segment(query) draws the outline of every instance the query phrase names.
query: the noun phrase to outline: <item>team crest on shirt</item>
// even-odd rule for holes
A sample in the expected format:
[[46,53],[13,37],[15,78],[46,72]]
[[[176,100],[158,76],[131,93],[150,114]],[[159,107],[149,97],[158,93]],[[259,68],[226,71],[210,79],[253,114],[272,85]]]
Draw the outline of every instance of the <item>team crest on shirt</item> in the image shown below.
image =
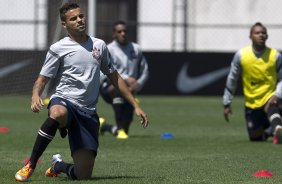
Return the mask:
[[97,60],[99,60],[101,58],[100,49],[95,47],[92,49],[92,56]]

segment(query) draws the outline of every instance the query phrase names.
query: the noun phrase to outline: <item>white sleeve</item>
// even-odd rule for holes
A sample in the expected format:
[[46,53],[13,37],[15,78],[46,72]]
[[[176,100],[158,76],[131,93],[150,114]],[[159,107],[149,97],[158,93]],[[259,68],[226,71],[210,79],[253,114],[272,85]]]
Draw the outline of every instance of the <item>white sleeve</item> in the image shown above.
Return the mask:
[[280,80],[277,85],[276,88],[275,94],[278,98],[282,99],[282,80]]
[[59,68],[61,62],[60,60],[60,56],[53,51],[52,48],[50,48],[47,53],[46,56],[45,61],[40,72],[40,76],[41,75],[51,78],[55,78]]
[[240,51],[237,51],[233,58],[232,62],[231,63],[230,71],[227,78],[226,85],[224,90],[223,99],[223,105],[230,105],[232,101],[234,94],[237,88],[237,86],[238,80],[241,74],[241,55]]

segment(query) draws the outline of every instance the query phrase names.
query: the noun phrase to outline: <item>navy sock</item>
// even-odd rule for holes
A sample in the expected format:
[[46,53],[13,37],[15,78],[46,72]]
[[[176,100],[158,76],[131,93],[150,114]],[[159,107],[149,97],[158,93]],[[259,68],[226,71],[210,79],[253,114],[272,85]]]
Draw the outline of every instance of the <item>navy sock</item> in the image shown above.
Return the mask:
[[114,111],[116,124],[118,129],[124,129],[121,119],[122,119],[122,113],[123,103],[122,103],[118,100],[124,100],[121,98],[115,98],[114,97],[112,106]]
[[102,123],[101,132],[107,132],[105,131],[112,133],[112,131],[113,125],[106,123],[104,123],[103,125]]
[[58,173],[63,173],[67,174],[68,177],[73,180],[76,180],[77,178],[74,173],[74,164],[72,164],[66,163],[62,161],[63,162],[57,162],[54,166],[54,171]]

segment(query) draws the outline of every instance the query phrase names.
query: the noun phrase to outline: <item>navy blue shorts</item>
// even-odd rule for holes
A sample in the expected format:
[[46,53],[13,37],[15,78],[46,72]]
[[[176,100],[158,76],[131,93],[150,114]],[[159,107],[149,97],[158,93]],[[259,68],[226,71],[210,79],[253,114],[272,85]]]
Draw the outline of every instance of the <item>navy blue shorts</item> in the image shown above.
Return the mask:
[[68,119],[67,126],[69,143],[72,155],[75,150],[82,149],[86,149],[93,150],[97,155],[98,145],[99,147],[98,136],[100,124],[99,123],[99,118],[97,114],[91,115],[85,112],[81,111],[78,107],[67,100],[60,98],[57,97],[52,99],[51,100],[48,106],[48,110],[51,106],[56,105],[61,105],[67,108],[68,112]]

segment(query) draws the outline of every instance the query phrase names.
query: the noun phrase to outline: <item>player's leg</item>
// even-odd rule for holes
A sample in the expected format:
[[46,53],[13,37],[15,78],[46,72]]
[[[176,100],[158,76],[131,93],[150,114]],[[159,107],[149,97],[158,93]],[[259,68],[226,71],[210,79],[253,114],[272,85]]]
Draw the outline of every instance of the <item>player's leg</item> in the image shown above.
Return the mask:
[[42,125],[38,132],[38,134],[34,144],[30,159],[27,165],[17,172],[15,176],[16,180],[21,181],[28,181],[36,166],[36,164],[38,160],[54,137],[59,126],[64,126],[67,120],[67,117],[68,113],[67,108],[61,105],[58,105],[58,99],[55,99],[51,101],[49,109],[49,116]]
[[134,112],[134,108],[119,94],[115,94],[117,95],[113,98],[113,104],[112,104],[115,116],[115,118],[117,126],[117,138],[120,139],[127,139],[130,125],[133,119]]
[[72,156],[74,161],[74,164],[67,163],[63,161],[63,160],[60,154],[53,155],[52,162],[52,167],[48,168],[45,174],[45,176],[50,177],[56,177],[61,173],[65,173],[70,179],[75,180],[83,180],[90,179],[91,177],[94,166],[96,154],[96,152],[92,150],[83,149],[79,149],[79,150],[74,151]]
[[[56,98],[52,99],[49,106],[48,107],[49,111],[48,114],[49,116],[47,120],[49,122],[42,124],[46,126],[48,125],[50,126],[42,130],[42,128],[40,129],[39,134],[39,138],[42,137],[49,138],[47,137],[53,136],[54,138],[57,129],[66,126],[68,119],[68,113],[67,104],[62,102],[63,101],[59,98]],[[36,144],[35,149],[36,150],[43,150],[45,144],[44,143],[40,143],[40,139],[38,142],[38,147]],[[39,152],[39,153],[44,151],[36,151]],[[31,161],[33,157],[31,155]]]
[[97,114],[90,115],[83,112],[79,110],[73,111],[74,119],[71,123],[69,129],[69,141],[73,159],[74,163],[73,172],[77,179],[81,180],[84,179],[90,179],[94,165],[95,159],[99,144],[98,142],[99,126],[99,118]]
[[108,132],[115,136],[116,136],[117,130],[117,126],[115,125],[113,125],[107,122],[106,121],[103,117],[101,117],[99,118],[100,126],[100,133],[101,135],[105,133],[106,132]]
[[76,150],[73,154],[74,166],[74,173],[78,180],[83,180],[90,179],[92,175],[92,173],[94,166],[96,154],[93,150],[82,149],[78,149],[80,150]]
[[133,109],[132,105],[127,102],[125,102],[122,107],[121,114],[121,120],[123,128],[126,134],[130,133],[129,132],[129,128],[133,120],[134,111],[134,107]]
[[266,109],[265,110],[266,113],[272,129],[273,135],[273,143],[276,144],[282,144],[282,121],[280,113],[279,105],[276,104],[272,104]]
[[122,120],[123,112],[124,109],[123,109],[125,101],[125,99],[123,98],[119,95],[113,98],[112,106],[114,111],[114,112],[116,123],[118,129],[122,129],[124,128],[124,124]]
[[[101,96],[105,102],[112,105],[113,98],[115,93],[114,92],[114,87],[106,80],[101,84],[100,89],[100,94]],[[108,132],[114,135],[116,135],[117,131],[117,126],[111,124],[105,121],[105,119],[101,117],[99,120],[100,122],[100,133],[103,134],[104,132]]]
[[97,151],[99,145],[98,141],[99,125],[99,118],[97,114],[89,114],[82,111],[70,103],[68,103],[69,115],[69,120],[67,124],[69,143],[74,163],[75,164],[71,164],[63,162],[62,159],[57,159],[53,155],[52,167],[48,168],[45,174],[46,176],[53,177],[60,173],[65,173],[71,179],[76,180],[89,179],[91,176]]
[[256,110],[245,107],[245,113],[246,123],[249,139],[251,141],[263,141],[267,140],[268,137],[271,136],[266,130],[266,125],[269,124],[268,121],[267,117],[263,110],[264,109],[256,109]]

